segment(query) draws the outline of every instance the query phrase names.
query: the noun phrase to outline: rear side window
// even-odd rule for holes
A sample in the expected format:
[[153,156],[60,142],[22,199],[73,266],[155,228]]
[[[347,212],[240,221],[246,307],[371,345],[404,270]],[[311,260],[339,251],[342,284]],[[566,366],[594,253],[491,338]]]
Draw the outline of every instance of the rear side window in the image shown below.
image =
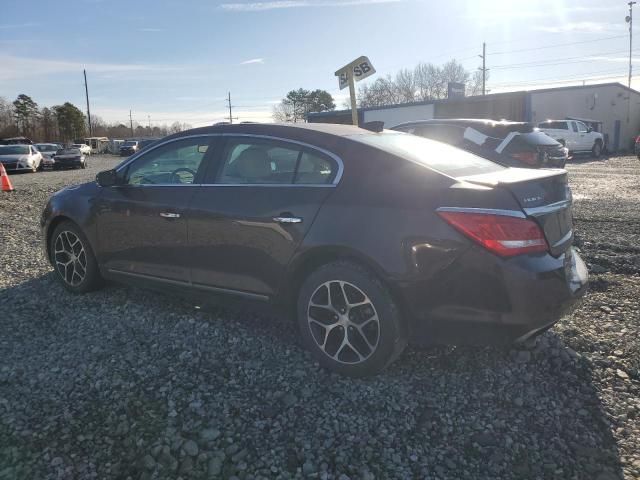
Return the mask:
[[550,122],[546,122],[539,124],[539,128],[550,129],[568,130],[567,122],[556,121],[552,121]]
[[294,184],[317,185],[331,184],[336,176],[338,168],[337,164],[334,160],[319,153],[314,152],[296,144],[265,139],[244,138],[229,140],[223,154],[221,169],[216,183],[223,184],[251,184],[255,185],[268,184]]
[[302,152],[295,177],[294,183],[299,184],[330,184],[335,175],[334,168],[335,162],[325,157],[316,155],[308,152]]
[[379,134],[371,134],[355,135],[350,138],[387,152],[433,169],[447,175],[454,177],[480,174],[500,171],[505,167],[450,145],[418,136],[391,132],[387,131]]

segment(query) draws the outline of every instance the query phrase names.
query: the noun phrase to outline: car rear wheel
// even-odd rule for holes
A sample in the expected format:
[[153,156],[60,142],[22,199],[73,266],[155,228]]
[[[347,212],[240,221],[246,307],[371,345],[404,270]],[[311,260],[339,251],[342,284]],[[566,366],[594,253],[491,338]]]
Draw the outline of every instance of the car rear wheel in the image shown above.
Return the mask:
[[314,272],[304,281],[298,297],[297,314],[301,334],[305,344],[322,366],[338,373],[357,377],[375,374],[381,371],[401,354],[407,342],[399,311],[390,294],[377,277],[358,265],[348,262],[335,262],[323,266]]
[[71,222],[64,222],[56,227],[51,237],[49,249],[52,263],[58,278],[66,289],[74,293],[85,293],[100,288],[102,281],[96,259],[87,238],[76,225]]

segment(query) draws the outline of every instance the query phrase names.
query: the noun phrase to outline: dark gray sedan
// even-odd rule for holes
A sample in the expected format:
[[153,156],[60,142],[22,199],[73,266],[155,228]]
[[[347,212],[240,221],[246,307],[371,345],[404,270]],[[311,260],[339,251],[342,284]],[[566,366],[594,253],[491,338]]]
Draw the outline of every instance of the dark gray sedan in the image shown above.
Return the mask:
[[377,133],[350,126],[318,124],[294,125],[243,124],[214,126],[186,131],[164,139],[97,176],[97,181],[65,189],[52,196],[41,217],[45,251],[61,283],[72,292],[83,293],[99,287],[105,278],[201,298],[225,295],[253,302],[270,302],[293,314],[306,345],[321,364],[340,373],[357,376],[379,372],[402,352],[407,343],[500,343],[526,340],[552,326],[586,289],[587,269],[572,245],[571,195],[565,171],[507,168],[451,146],[404,133],[388,131]]

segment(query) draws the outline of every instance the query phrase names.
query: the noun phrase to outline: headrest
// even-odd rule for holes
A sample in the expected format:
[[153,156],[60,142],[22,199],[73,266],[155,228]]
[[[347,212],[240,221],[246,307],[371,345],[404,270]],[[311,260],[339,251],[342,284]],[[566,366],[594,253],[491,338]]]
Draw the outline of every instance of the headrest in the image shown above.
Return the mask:
[[267,153],[261,149],[252,147],[245,150],[241,153],[235,161],[237,174],[242,177],[248,179],[265,179],[271,175],[271,160]]

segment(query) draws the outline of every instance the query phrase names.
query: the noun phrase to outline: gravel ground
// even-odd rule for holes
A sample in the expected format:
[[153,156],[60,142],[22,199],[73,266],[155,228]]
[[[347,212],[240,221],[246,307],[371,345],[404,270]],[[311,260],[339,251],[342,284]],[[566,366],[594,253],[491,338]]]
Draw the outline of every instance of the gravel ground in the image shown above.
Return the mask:
[[446,478],[552,478],[595,479],[640,478],[640,310],[640,162],[632,156],[576,163],[568,167],[575,197],[577,242],[592,272],[592,289],[580,306],[529,349],[442,347],[408,351],[382,375],[364,380],[345,379],[321,370],[301,346],[289,320],[255,312],[212,307],[200,310],[187,302],[136,289],[113,285],[86,296],[73,296],[58,285],[40,250],[38,218],[48,196],[63,186],[92,178],[97,171],[117,164],[113,157],[91,157],[89,169],[11,176],[17,191],[0,197],[0,479],[313,478],[329,479]]

